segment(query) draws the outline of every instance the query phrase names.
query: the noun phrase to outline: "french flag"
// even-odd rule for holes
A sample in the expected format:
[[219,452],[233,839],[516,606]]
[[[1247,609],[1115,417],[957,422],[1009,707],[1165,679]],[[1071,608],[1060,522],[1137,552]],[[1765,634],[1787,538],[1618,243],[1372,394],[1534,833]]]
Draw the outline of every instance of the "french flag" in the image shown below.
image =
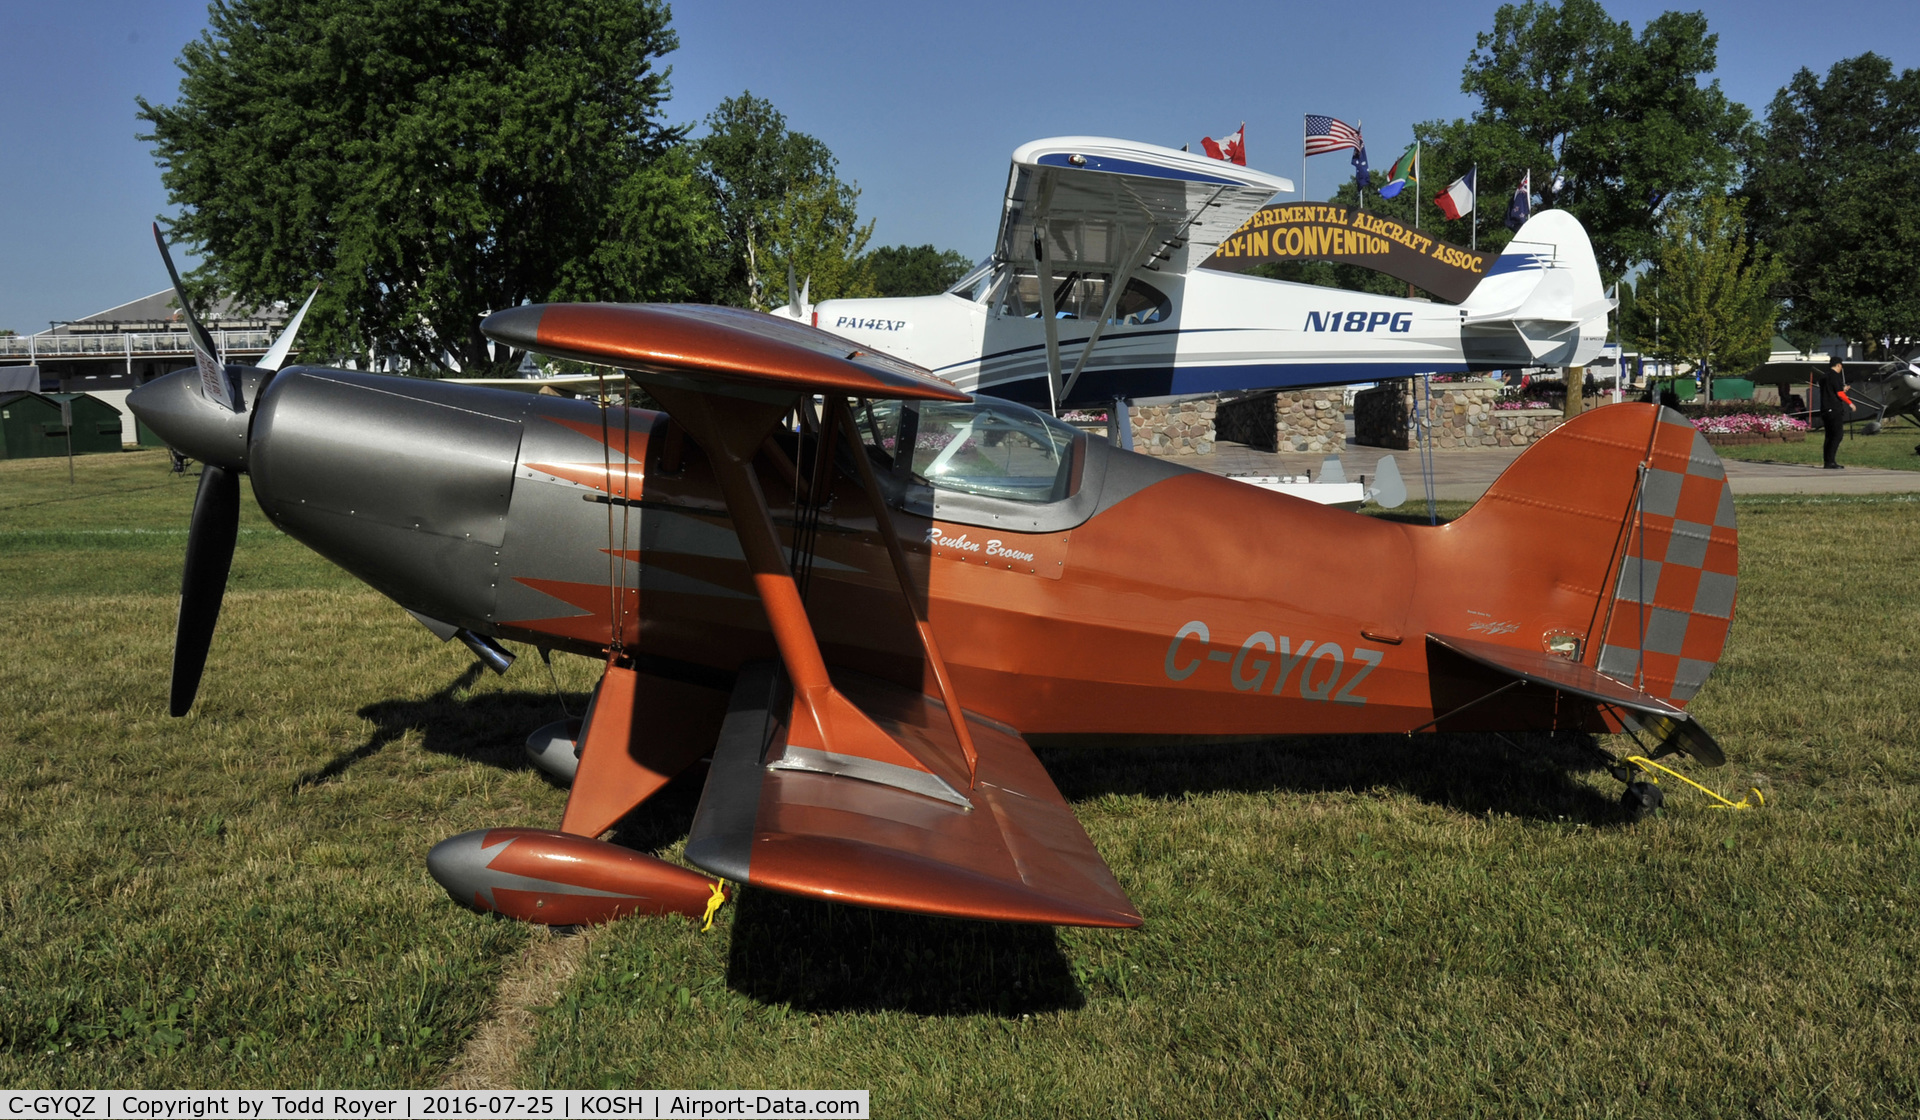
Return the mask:
[[1436,205],[1448,219],[1456,219],[1469,215],[1474,209],[1475,201],[1475,172],[1471,169],[1467,174],[1454,181],[1434,199]]

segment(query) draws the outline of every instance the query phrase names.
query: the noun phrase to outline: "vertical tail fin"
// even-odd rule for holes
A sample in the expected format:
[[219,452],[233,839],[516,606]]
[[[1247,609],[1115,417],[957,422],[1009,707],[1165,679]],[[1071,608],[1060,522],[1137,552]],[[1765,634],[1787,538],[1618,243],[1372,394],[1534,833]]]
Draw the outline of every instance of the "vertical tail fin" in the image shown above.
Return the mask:
[[[1517,648],[1560,652],[1644,693],[1682,706],[1698,692],[1724,648],[1734,610],[1739,545],[1732,496],[1719,458],[1683,416],[1653,405],[1618,405],[1592,410],[1563,425],[1516,460],[1470,511],[1448,527],[1448,544],[1472,614],[1492,619],[1491,640]],[[1472,631],[1473,621],[1442,620]]]
[[1486,368],[1513,365],[1565,366],[1584,365],[1598,354],[1606,336],[1606,318],[1614,305],[1602,288],[1595,255],[1584,227],[1567,211],[1551,210],[1536,214],[1523,225],[1477,287],[1460,306],[1465,315],[1461,324],[1468,362]]

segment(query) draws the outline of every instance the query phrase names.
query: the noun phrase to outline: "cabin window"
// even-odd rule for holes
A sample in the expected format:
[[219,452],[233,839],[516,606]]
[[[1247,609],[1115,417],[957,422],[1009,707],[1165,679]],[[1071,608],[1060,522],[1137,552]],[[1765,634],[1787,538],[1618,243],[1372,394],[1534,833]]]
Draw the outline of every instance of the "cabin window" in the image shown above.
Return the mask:
[[910,414],[913,445],[910,470],[916,481],[936,489],[1031,503],[1053,502],[1069,497],[1074,447],[1079,431],[1024,406],[987,397],[964,403],[920,402]]
[[993,261],[989,258],[978,263],[964,276],[947,290],[947,294],[957,295],[971,302],[979,303],[986,299],[992,289],[995,272]]
[[[1056,316],[1061,319],[1094,320],[1104,309],[1111,278],[1109,274],[1072,271],[1055,278],[1054,300]],[[1164,321],[1171,313],[1171,301],[1158,290],[1137,278],[1129,280],[1109,322],[1109,326],[1131,326]],[[1019,273],[1007,286],[1000,310],[1004,316],[1038,318],[1042,308],[1038,276],[1033,273]]]

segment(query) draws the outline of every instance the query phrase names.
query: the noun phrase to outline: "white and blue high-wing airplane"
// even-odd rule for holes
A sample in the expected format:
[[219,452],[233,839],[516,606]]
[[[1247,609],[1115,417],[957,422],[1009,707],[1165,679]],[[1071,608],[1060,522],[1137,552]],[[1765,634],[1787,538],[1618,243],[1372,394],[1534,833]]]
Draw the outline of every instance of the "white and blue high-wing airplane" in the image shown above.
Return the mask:
[[1420,374],[1584,364],[1600,352],[1612,303],[1603,292],[1590,241],[1580,223],[1564,211],[1542,211],[1527,222],[1463,304],[1453,305],[1275,281],[1198,267],[1252,215],[1293,183],[1286,179],[1182,151],[1118,139],[1065,137],[1027,143],[1014,152],[994,253],[945,294],[926,297],[828,300],[809,306],[801,294],[774,311],[927,368],[961,388],[1053,408],[1123,398],[1354,383]]

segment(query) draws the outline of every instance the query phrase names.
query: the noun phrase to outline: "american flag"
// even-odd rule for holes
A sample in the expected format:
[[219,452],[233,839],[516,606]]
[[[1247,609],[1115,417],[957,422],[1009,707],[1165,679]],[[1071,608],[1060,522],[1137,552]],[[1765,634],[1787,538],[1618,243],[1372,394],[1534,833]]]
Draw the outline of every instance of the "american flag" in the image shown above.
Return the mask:
[[1347,149],[1358,149],[1362,144],[1361,133],[1335,118],[1317,115],[1305,115],[1305,154],[1309,156]]

